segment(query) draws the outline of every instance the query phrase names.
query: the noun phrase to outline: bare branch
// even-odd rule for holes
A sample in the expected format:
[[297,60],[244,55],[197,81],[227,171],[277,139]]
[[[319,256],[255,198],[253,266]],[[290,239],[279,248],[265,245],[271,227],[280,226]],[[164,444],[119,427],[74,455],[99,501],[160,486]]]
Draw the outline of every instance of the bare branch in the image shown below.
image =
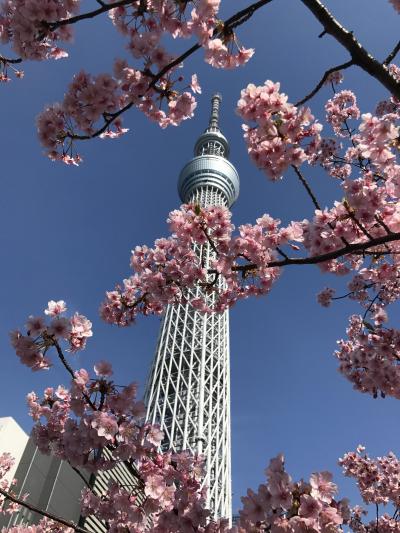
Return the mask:
[[391,63],[396,56],[397,54],[400,50],[400,41],[399,41],[383,62],[383,65],[389,65],[389,63]]
[[298,101],[295,105],[296,106],[302,105],[311,99],[320,90],[327,80],[329,76],[335,72],[346,69],[354,65],[353,59],[346,62],[326,70],[323,76],[313,90],[302,99]]
[[321,210],[320,204],[319,203],[316,198],[316,197],[311,189],[311,188],[305,178],[301,172],[295,165],[291,165],[293,169],[298,177],[300,181],[306,190],[312,201],[317,210]]
[[24,507],[43,516],[55,521],[68,527],[79,533],[90,533],[89,531],[79,526],[74,523],[57,516],[44,510],[40,509],[25,501],[14,496],[0,487],[0,494],[4,496],[8,500]]
[[310,10],[323,26],[326,33],[331,35],[350,53],[353,63],[361,68],[381,83],[392,94],[400,99],[400,81],[396,80],[389,72],[386,65],[382,64],[371,55],[361,44],[355,37],[353,33],[342,26],[319,0],[301,0],[306,7]]
[[[74,378],[75,380],[75,374],[72,368],[68,363],[57,340],[53,339],[53,344],[55,347],[60,360],[65,368],[71,376],[73,380]],[[89,396],[86,393],[82,393],[83,396],[85,400],[88,404],[93,410],[97,410],[96,406],[95,405],[91,400]]]

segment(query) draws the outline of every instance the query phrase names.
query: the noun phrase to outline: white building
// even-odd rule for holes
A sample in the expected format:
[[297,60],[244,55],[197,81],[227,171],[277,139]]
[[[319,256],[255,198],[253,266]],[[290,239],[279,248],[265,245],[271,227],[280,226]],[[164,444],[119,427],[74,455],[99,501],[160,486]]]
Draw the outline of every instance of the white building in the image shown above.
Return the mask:
[[[26,501],[36,507],[75,523],[79,522],[80,512],[80,505],[79,498],[84,482],[74,470],[66,463],[52,456],[42,455],[31,438],[26,434],[12,417],[0,418],[0,454],[7,452],[13,456],[16,462],[13,468],[7,475],[7,479],[17,478],[17,483],[13,486],[13,490],[19,498],[28,492]],[[0,527],[8,527],[24,522],[34,524],[41,520],[41,515],[32,512],[25,508],[18,513],[11,515],[0,514]]]

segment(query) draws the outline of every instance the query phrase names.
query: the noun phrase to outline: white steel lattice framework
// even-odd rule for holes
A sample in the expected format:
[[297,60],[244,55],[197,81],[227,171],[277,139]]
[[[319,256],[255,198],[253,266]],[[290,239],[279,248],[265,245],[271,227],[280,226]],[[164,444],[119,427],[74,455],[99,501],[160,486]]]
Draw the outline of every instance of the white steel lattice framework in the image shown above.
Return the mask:
[[[222,314],[205,315],[196,311],[189,305],[170,305],[164,317],[146,392],[147,418],[150,422],[159,423],[165,435],[161,448],[176,451],[187,450],[204,455],[206,460],[206,476],[202,484],[208,487],[207,504],[214,518],[226,517],[231,521],[231,455],[229,329],[229,315],[227,311]],[[209,126],[196,142],[194,152],[195,157],[184,167],[180,175],[178,187],[182,202],[196,202],[203,206],[222,205],[231,206],[239,195],[239,178],[236,170],[228,160],[229,146],[219,127],[219,109],[221,97],[216,94],[212,100],[212,110]],[[207,244],[198,249],[208,265],[213,256],[213,250]],[[201,289],[197,288],[192,295],[197,297]]]

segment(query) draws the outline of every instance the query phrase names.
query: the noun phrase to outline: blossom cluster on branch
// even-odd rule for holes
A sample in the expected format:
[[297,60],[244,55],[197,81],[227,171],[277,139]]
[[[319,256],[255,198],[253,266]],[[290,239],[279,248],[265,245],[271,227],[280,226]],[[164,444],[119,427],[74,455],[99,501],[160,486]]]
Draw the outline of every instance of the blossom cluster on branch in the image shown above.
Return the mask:
[[[82,161],[74,148],[74,140],[98,136],[105,138],[117,138],[128,130],[122,127],[120,114],[134,105],[163,128],[172,125],[178,125],[181,121],[191,117],[196,106],[195,96],[186,89],[192,89],[193,93],[202,92],[195,75],[182,86],[185,77],[176,73],[183,63],[165,49],[165,36],[170,35],[173,39],[193,37],[204,50],[206,62],[217,68],[232,68],[245,64],[255,52],[238,44],[233,28],[227,27],[217,18],[221,0],[176,1],[172,0],[119,0],[108,4],[101,2],[99,10],[86,14],[80,14],[81,0],[7,0],[0,11],[0,40],[9,44],[21,58],[39,60],[66,57],[68,52],[59,48],[58,41],[70,41],[72,36],[72,24],[107,11],[114,26],[127,40],[127,48],[133,57],[135,66],[122,59],[116,59],[113,75],[104,73],[95,77],[83,71],[74,77],[62,102],[48,106],[37,118],[39,139],[51,159],[77,165]],[[10,80],[5,69],[13,63],[0,58],[0,64],[3,68],[3,81]]]

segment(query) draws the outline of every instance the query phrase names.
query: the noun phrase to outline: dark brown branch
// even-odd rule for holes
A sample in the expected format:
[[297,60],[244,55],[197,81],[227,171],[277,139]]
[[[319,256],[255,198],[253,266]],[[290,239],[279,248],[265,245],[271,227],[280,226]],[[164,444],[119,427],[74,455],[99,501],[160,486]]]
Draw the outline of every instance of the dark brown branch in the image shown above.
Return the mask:
[[271,2],[273,0],[259,0],[233,15],[224,22],[224,28],[231,30],[247,21],[257,10]]
[[7,64],[18,64],[22,62],[22,58],[7,58],[1,55],[0,56],[0,63]]
[[[266,268],[281,267],[293,265],[306,265],[317,264],[339,258],[340,257],[354,253],[358,253],[386,243],[400,240],[400,232],[395,233],[374,238],[367,241],[349,244],[343,247],[327,253],[310,257],[298,258],[288,258],[288,259],[272,261],[265,265]],[[246,265],[240,265],[232,267],[232,271],[245,272],[258,269],[258,265],[251,263]]]
[[120,0],[111,4],[110,3],[106,4],[101,2],[98,2],[102,5],[98,9],[72,17],[51,23],[47,23],[50,30],[53,31],[59,27],[73,24],[86,19],[90,19],[107,12],[115,8],[122,6],[131,4],[133,0]]
[[399,41],[383,62],[383,65],[389,65],[389,63],[391,63],[396,56],[397,54],[400,50],[400,41]]
[[296,166],[292,165],[291,165],[293,169],[298,177],[300,181],[306,190],[312,201],[317,210],[321,210],[319,203],[316,198],[308,183],[301,172]]
[[296,106],[302,105],[311,99],[320,90],[327,80],[329,76],[335,72],[346,69],[354,65],[353,59],[346,62],[326,70],[323,76],[313,90],[302,99],[298,101],[295,105]]
[[38,508],[27,502],[12,495],[0,487],[0,494],[4,496],[8,500],[24,507],[43,516],[55,521],[68,527],[79,533],[90,533],[89,531],[79,526],[74,523],[57,516],[44,510]]
[[368,52],[355,37],[353,33],[342,26],[319,0],[301,0],[306,7],[310,10],[323,26],[325,31],[336,39],[349,53],[354,64],[357,65],[381,83],[392,94],[400,99],[400,81],[396,80],[389,72],[385,64],[382,64],[371,55]]
[[[73,380],[74,378],[75,380],[75,374],[72,368],[68,363],[66,359],[58,342],[54,339],[53,344],[55,347],[60,360],[65,368],[71,376]],[[97,410],[96,406],[95,405],[91,400],[89,396],[85,393],[82,393],[83,396],[85,400],[88,404],[93,410]]]

